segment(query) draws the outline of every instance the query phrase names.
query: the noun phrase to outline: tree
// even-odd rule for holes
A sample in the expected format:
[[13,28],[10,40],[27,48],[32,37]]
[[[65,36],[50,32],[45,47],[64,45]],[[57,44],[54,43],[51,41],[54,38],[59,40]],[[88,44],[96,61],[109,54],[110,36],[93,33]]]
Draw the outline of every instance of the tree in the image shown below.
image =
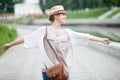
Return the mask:
[[13,0],[14,4],[21,3],[25,0]]
[[14,11],[14,6],[13,8],[14,2],[11,0],[0,0],[0,13],[13,13]]
[[[57,4],[62,5],[66,8],[64,9],[71,10],[71,9],[74,10],[78,9],[93,8],[107,7],[110,8],[112,6],[118,6],[119,8],[120,4],[120,0],[40,0],[40,3],[41,7],[43,10],[48,9]],[[44,2],[42,1],[46,1],[46,3],[47,4],[43,5]]]
[[0,0],[0,13],[14,13],[14,6],[15,4],[23,1],[24,0]]

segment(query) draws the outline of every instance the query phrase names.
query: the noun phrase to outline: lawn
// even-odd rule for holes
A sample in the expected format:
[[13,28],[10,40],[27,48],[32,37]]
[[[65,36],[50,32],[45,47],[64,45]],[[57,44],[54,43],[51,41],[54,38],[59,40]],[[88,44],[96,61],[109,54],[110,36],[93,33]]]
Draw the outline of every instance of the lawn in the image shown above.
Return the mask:
[[16,30],[12,28],[9,28],[5,25],[0,25],[0,54],[1,56],[4,51],[2,48],[2,46],[6,43],[8,43],[14,40],[18,35]]
[[70,12],[69,10],[68,14],[68,18],[71,18],[69,19],[74,18],[97,18],[101,15],[109,10],[108,8],[98,8],[96,9],[91,9],[87,10],[89,9],[84,10],[72,11]]

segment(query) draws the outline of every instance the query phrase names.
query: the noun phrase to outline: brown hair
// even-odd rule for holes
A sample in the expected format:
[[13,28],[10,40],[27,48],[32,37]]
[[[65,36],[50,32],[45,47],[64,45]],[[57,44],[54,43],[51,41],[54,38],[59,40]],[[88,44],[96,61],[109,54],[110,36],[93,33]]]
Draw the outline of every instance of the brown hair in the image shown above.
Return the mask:
[[56,15],[65,14],[67,13],[56,13],[58,14],[54,14],[50,16],[49,17],[49,21],[53,23],[55,19],[54,15],[55,16]]
[[49,21],[53,23],[55,19],[54,16],[55,15],[51,15],[49,18]]

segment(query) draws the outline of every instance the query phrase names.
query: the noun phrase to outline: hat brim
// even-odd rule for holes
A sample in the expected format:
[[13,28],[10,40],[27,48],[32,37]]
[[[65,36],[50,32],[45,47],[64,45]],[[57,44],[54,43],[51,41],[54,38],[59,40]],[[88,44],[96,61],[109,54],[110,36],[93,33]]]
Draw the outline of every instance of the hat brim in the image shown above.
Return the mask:
[[50,16],[57,14],[63,13],[66,14],[68,13],[64,10],[60,10],[58,11],[57,11],[49,15]]

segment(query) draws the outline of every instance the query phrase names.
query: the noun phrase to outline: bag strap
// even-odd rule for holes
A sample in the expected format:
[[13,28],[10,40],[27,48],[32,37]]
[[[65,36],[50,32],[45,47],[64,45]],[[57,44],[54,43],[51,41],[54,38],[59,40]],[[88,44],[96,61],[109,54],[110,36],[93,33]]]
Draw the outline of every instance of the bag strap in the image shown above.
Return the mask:
[[[59,57],[56,52],[57,52],[55,48],[51,45],[47,38],[48,34],[48,28],[46,26],[45,33],[45,38],[48,43],[54,52],[57,58],[59,59]],[[66,66],[67,66],[66,62],[64,61],[63,61]],[[47,68],[45,64],[46,70]]]
[[[45,29],[45,39],[47,39],[47,26]],[[47,71],[47,67],[45,63],[44,64]]]
[[47,40],[48,30],[47,32],[47,28],[46,26],[45,33],[45,37]]

